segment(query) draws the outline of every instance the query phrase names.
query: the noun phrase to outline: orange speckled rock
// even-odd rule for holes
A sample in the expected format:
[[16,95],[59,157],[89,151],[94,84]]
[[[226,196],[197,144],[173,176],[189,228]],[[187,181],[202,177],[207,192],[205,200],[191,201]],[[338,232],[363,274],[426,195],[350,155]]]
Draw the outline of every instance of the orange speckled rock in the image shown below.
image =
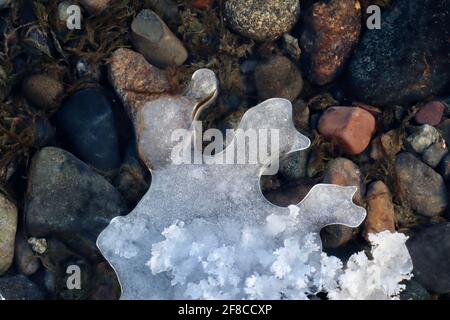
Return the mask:
[[170,86],[168,81],[163,71],[148,63],[143,55],[128,49],[120,48],[113,53],[108,66],[108,73],[109,79],[130,115],[134,118],[138,110],[148,101],[155,99],[169,90]]
[[376,128],[376,122],[374,117],[370,112],[358,107],[331,107],[325,111],[319,121],[318,128],[319,133],[326,138],[330,139],[334,139],[338,141],[342,150],[351,155],[357,155],[361,153],[366,149],[370,142],[373,134]]
[[344,65],[358,41],[361,29],[361,6],[358,0],[332,0],[315,2],[305,16],[304,29],[300,42],[303,53],[302,59],[307,77],[316,84],[323,85],[333,81],[343,69]]

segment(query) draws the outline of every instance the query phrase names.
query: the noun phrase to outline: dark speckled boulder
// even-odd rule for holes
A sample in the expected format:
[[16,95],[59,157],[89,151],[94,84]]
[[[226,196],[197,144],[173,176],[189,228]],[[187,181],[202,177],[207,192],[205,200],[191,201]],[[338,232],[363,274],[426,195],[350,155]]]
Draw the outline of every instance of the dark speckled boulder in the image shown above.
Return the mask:
[[349,91],[355,98],[368,104],[380,106],[391,106],[395,104],[409,104],[439,93],[445,90],[450,81],[450,0],[396,0],[391,8],[382,14],[381,29],[367,30],[364,35],[350,63],[348,79],[349,85]]
[[94,255],[96,251],[95,241],[98,235],[108,224],[112,218],[128,213],[126,204],[120,193],[105,179],[90,169],[87,165],[65,150],[48,147],[41,150],[33,159],[29,179],[26,201],[25,211],[27,228],[31,236],[40,237],[55,236],[79,252]]

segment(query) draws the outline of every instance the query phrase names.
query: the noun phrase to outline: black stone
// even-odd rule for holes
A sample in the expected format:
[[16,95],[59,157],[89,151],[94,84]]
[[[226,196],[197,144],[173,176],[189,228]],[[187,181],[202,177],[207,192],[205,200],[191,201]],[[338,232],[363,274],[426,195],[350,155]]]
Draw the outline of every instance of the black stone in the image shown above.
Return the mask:
[[67,141],[69,151],[85,162],[102,171],[107,171],[115,169],[120,166],[120,157],[118,137],[113,110],[111,103],[102,91],[98,89],[84,89],[74,94],[70,99],[66,101],[58,112],[55,117],[56,129],[63,134]]
[[407,241],[407,246],[413,262],[413,267],[414,279],[424,286],[428,291],[436,293],[446,293],[450,291],[450,223],[443,223],[431,226],[421,231]]
[[449,24],[450,18],[450,0],[396,0],[392,8],[383,13],[381,21],[381,29],[367,30],[362,39],[350,63],[349,70],[349,93],[362,102],[378,106],[391,106],[395,104],[406,104],[415,102],[431,95],[436,95],[443,91],[450,82],[450,32]]
[[44,300],[45,296],[44,292],[34,283],[25,276],[21,275],[12,276],[0,277],[0,292],[3,297],[7,300]]

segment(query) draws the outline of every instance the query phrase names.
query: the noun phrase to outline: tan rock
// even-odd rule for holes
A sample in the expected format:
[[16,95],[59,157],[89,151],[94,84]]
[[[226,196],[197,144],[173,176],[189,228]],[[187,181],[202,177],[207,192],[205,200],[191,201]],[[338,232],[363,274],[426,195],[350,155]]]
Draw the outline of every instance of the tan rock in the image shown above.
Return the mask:
[[7,271],[11,265],[13,261],[14,251],[14,246],[17,227],[18,214],[16,206],[7,199],[2,195],[0,193],[0,275]]
[[367,194],[367,216],[364,229],[364,238],[368,241],[368,233],[378,233],[386,230],[393,232],[395,231],[395,213],[390,192],[386,185],[381,181],[376,181],[369,186]]
[[[345,186],[357,186],[357,191],[352,199],[356,204],[361,205],[363,201],[361,196],[364,192],[364,186],[361,180],[361,172],[357,165],[345,158],[337,158],[330,161],[324,174],[323,183]],[[324,228],[321,232],[324,247],[335,248],[344,245],[352,239],[354,234],[355,229],[342,225],[332,225]]]
[[48,75],[42,74],[35,74],[37,75],[32,75],[25,79],[22,85],[22,90],[25,97],[32,105],[42,109],[50,108],[54,108],[58,106],[63,94],[64,88],[60,81]]

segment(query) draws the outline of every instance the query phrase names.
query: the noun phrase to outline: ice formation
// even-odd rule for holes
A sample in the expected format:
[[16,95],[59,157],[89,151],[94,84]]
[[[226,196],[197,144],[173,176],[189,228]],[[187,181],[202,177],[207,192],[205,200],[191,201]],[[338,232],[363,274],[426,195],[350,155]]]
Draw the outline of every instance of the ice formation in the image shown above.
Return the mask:
[[[319,184],[314,186],[302,202],[289,208],[278,207],[266,200],[260,189],[260,179],[268,163],[223,165],[212,161],[200,164],[173,164],[170,156],[175,144],[170,138],[175,129],[189,129],[191,138],[195,136],[195,128],[190,125],[199,112],[209,106],[217,95],[217,80],[210,70],[202,69],[195,73],[188,91],[184,96],[162,96],[148,102],[134,117],[138,135],[138,150],[153,173],[151,187],[136,208],[127,216],[114,218],[98,239],[98,247],[116,271],[122,288],[122,299],[174,299],[183,297],[198,298],[291,298],[298,299],[305,298],[307,293],[320,290],[324,278],[329,288],[335,278],[320,277],[321,269],[338,273],[335,259],[322,263],[320,231],[325,225],[338,224],[356,227],[365,219],[366,211],[351,201],[357,188]],[[241,121],[239,129],[277,129],[279,133],[279,152],[281,156],[308,148],[311,142],[296,130],[293,123],[291,102],[284,99],[270,99],[246,111]],[[349,296],[353,293],[352,287],[337,283],[335,293],[337,298]],[[212,156],[217,158],[235,152],[232,142],[221,152]],[[198,150],[193,138],[185,147],[197,154]]]
[[154,275],[164,273],[168,275],[175,290],[175,299],[262,299],[267,300],[288,299],[303,300],[308,299],[308,295],[322,291],[327,293],[329,299],[365,299],[376,300],[395,299],[404,288],[400,282],[411,278],[412,264],[405,243],[407,238],[403,234],[386,232],[370,235],[369,239],[372,244],[371,259],[363,252],[353,254],[345,266],[337,257],[330,257],[323,253],[321,257],[321,268],[315,268],[315,260],[321,249],[315,240],[316,235],[308,234],[303,239],[296,231],[298,213],[295,207],[291,207],[291,214],[282,217],[270,215],[263,226],[241,226],[232,221],[227,221],[224,228],[198,218],[187,225],[179,221],[165,229],[162,234],[166,239],[153,245],[151,257],[147,264]]

